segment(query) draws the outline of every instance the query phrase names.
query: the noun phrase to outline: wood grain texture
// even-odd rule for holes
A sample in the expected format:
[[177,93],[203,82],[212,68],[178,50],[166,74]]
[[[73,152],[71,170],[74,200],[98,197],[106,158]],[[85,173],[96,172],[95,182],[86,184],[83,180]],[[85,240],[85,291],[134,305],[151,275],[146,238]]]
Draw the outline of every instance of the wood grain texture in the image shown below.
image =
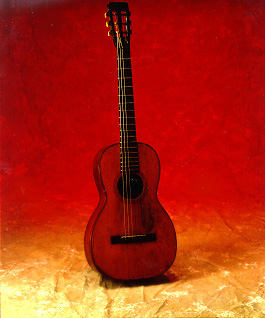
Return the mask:
[[[150,146],[140,143],[138,145],[140,169],[140,174],[144,183],[144,188],[142,193],[137,199],[127,202],[124,206],[124,201],[117,190],[117,182],[121,174],[120,169],[120,147],[118,143],[105,149],[95,158],[94,169],[94,175],[100,196],[99,203],[88,224],[85,236],[85,249],[87,260],[91,266],[107,276],[117,279],[125,280],[146,278],[156,276],[163,273],[170,267],[174,260],[176,252],[176,237],[174,227],[168,215],[159,202],[157,198],[157,190],[160,168],[158,156]],[[110,240],[111,236],[128,234],[147,234],[145,233],[156,233],[157,238],[155,242],[127,244],[111,244]]]

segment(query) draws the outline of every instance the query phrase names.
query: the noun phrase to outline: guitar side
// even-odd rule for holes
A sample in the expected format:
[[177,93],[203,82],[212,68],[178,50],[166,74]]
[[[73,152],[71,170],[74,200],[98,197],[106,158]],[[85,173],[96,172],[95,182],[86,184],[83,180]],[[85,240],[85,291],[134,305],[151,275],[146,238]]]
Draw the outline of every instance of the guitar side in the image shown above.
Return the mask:
[[[159,202],[157,198],[157,189],[160,170],[158,157],[155,151],[149,146],[142,143],[138,143],[140,168],[139,175],[143,181],[143,190],[140,196],[134,199],[128,201],[121,196],[118,190],[117,184],[121,174],[120,167],[120,148],[118,143],[102,150],[96,157],[94,163],[94,175],[99,193],[99,203],[88,224],[85,236],[85,251],[88,262],[93,268],[106,275],[112,278],[124,280],[147,278],[159,275],[166,271],[172,264],[175,258],[177,245],[174,227],[168,215]],[[127,241],[121,241],[127,233]]]
[[100,159],[102,155],[107,148],[108,147],[103,147],[97,154],[94,159],[93,166],[93,173],[95,182],[98,190],[99,196],[99,201],[97,206],[95,210],[92,214],[87,225],[84,238],[84,246],[86,258],[89,264],[93,269],[97,270],[96,265],[94,264],[92,255],[91,250],[91,243],[93,228],[96,220],[98,216],[104,207],[106,203],[106,193],[105,193],[100,174]]

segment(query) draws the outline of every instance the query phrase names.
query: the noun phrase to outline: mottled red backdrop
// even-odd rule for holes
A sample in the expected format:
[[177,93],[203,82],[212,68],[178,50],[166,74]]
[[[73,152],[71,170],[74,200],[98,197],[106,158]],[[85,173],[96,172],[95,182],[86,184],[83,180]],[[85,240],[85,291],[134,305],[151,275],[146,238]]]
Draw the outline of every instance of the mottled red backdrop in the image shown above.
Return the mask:
[[[138,140],[153,145],[160,157],[162,170],[159,191],[159,198],[163,204],[191,205],[206,204],[217,207],[223,204],[261,204],[265,197],[264,185],[265,173],[265,139],[264,74],[265,2],[261,0],[227,0],[223,1],[201,0],[138,1],[129,1],[132,25],[131,50]],[[111,37],[107,36],[104,14],[108,1],[42,1],[16,1],[1,2],[1,24],[2,104],[2,167],[3,173],[2,194],[8,208],[39,201],[40,208],[45,200],[56,200],[68,204],[96,206],[98,196],[92,173],[93,158],[100,148],[119,141],[116,53]]]

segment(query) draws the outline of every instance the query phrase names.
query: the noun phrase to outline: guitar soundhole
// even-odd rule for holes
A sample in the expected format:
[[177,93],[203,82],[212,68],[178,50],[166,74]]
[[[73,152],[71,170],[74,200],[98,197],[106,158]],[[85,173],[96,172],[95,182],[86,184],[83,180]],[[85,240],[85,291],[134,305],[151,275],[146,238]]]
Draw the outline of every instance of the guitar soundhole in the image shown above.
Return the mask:
[[119,192],[121,196],[127,199],[135,199],[140,196],[143,190],[143,181],[141,177],[137,174],[133,173],[127,173],[120,177],[118,181],[117,187]]

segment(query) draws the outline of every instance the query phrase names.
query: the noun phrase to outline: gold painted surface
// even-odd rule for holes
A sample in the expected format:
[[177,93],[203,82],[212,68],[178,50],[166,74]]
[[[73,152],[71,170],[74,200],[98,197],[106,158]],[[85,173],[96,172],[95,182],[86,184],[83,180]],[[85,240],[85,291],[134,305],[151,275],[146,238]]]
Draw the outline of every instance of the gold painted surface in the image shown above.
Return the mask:
[[[66,318],[97,317],[265,317],[265,227],[264,208],[260,207],[223,207],[218,209],[200,206],[180,209],[169,205],[168,210],[175,210],[176,214],[173,218],[178,238],[178,250],[177,257],[172,267],[164,276],[143,282],[129,283],[115,282],[91,270],[86,261],[83,249],[83,237],[87,221],[92,210],[92,207],[69,207],[64,209],[60,207],[42,206],[42,213],[47,213],[43,220],[35,218],[34,209],[41,208],[37,205],[30,208],[30,212],[24,207],[19,212],[10,212],[3,222],[2,271],[2,318],[45,318],[55,317]],[[55,212],[58,207],[60,216]]]

